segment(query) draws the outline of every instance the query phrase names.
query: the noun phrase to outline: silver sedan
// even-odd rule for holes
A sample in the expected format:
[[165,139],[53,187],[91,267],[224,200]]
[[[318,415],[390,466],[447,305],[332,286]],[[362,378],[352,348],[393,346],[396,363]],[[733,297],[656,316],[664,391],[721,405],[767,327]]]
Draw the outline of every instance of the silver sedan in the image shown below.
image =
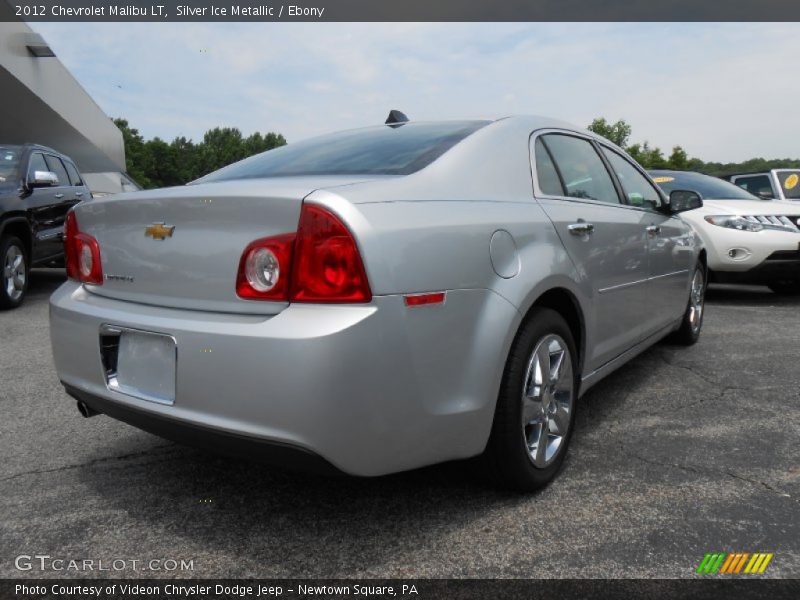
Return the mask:
[[677,191],[668,199],[637,164],[609,141],[556,120],[534,117],[412,123],[394,110],[387,124],[329,135],[278,148],[223,168],[187,186],[112,196],[77,206],[67,219],[65,238],[69,279],[51,298],[51,335],[57,374],[85,417],[101,413],[168,438],[269,461],[375,476],[478,455],[505,486],[533,490],[553,479],[564,459],[574,423],[578,397],[606,375],[669,334],[687,345],[696,341],[702,325],[706,274],[705,251],[696,235],[676,214],[702,204],[695,194]]

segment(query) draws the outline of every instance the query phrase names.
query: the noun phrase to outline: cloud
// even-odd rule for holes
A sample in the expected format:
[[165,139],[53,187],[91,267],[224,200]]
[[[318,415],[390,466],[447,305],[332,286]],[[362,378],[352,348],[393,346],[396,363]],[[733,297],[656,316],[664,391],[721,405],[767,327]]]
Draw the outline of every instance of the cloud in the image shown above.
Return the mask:
[[740,160],[756,156],[797,156],[800,130],[794,104],[800,92],[795,63],[800,53],[799,24],[718,24],[382,23],[270,23],[266,24],[108,23],[42,23],[32,25],[46,37],[60,58],[109,115],[125,117],[146,136],[199,138],[211,126],[236,126],[245,131],[280,131],[291,141],[324,132],[382,122],[390,108],[399,108],[415,119],[530,113],[557,117],[584,126],[596,116],[627,119],[633,126],[633,137],[668,149],[677,144],[704,160]]

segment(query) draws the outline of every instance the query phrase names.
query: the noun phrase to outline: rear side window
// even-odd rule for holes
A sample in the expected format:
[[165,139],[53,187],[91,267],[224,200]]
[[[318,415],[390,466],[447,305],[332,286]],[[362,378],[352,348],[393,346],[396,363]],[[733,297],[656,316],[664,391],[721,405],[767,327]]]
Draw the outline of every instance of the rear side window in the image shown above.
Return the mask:
[[33,180],[36,171],[42,171],[46,172],[50,170],[44,159],[43,155],[40,153],[33,153],[30,158],[29,162],[28,175],[28,180]]
[[548,151],[547,151],[541,138],[537,138],[535,145],[535,157],[536,169],[539,187],[544,194],[556,196],[565,196],[563,188],[557,171]]
[[45,157],[49,170],[56,174],[59,186],[69,186],[70,182],[69,177],[60,159],[51,155],[46,155]]
[[617,175],[629,205],[644,208],[655,209],[661,206],[661,198],[655,187],[626,159],[617,153],[601,145],[603,152]]
[[70,184],[73,186],[79,186],[83,185],[81,177],[76,167],[70,162],[64,160],[64,164],[69,177]]
[[541,137],[549,151],[561,176],[567,196],[582,199],[587,199],[618,204],[619,197],[609,174],[601,158],[591,143],[584,139],[561,134],[549,134]]
[[742,188],[755,195],[764,194],[774,198],[774,193],[769,176],[767,175],[757,175],[755,176],[737,177],[733,183]]
[[254,178],[317,175],[406,175],[424,168],[465,138],[489,123],[488,121],[454,121],[427,123],[406,123],[401,125],[373,127],[336,133],[286,145],[233,164],[199,179],[198,182],[207,182]]

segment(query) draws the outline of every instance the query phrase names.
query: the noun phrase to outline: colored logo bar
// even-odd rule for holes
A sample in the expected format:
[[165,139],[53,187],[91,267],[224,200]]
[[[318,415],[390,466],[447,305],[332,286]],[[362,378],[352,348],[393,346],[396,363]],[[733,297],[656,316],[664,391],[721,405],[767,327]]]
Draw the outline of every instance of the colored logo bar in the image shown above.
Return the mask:
[[737,553],[706,553],[703,559],[697,568],[696,573],[701,574],[763,574],[774,555],[773,553],[754,553],[741,552]]

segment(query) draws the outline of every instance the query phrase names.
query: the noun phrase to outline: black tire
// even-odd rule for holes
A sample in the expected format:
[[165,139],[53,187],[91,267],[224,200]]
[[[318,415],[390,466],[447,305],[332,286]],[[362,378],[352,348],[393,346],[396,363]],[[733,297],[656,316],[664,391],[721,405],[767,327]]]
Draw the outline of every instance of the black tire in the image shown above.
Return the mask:
[[769,284],[768,286],[774,293],[787,296],[796,296],[800,295],[800,280],[779,281]]
[[[12,309],[18,307],[24,299],[27,292],[30,271],[28,255],[25,246],[17,236],[9,235],[0,239],[0,309]],[[9,282],[12,278],[19,283],[20,278],[17,272],[10,274],[7,270],[7,261],[10,252],[22,257],[22,283],[15,286],[11,283],[14,288],[10,293],[9,288]]]
[[[577,352],[572,334],[565,320],[554,310],[546,308],[535,308],[520,328],[510,350],[500,387],[491,434],[484,456],[484,463],[495,481],[504,487],[518,491],[529,492],[542,488],[554,478],[560,469],[567,451],[574,427],[579,379]],[[523,400],[523,392],[529,372],[529,366],[534,359],[533,352],[542,344],[548,344],[550,360],[559,353],[551,354],[553,348],[558,347],[562,341],[565,346],[564,351],[568,353],[569,363],[561,363],[561,369],[568,365],[572,376],[562,371],[564,386],[568,380],[571,385],[568,418],[561,420],[569,423],[551,459],[540,466],[534,464],[537,451],[529,446],[530,436],[536,436],[532,423],[524,425],[523,408],[541,405],[544,412],[547,394],[541,393],[541,402],[527,404],[533,397]],[[564,393],[557,390],[549,402],[561,406],[567,397]],[[541,417],[551,423],[556,431],[557,420],[554,412],[551,421],[542,412]],[[539,390],[548,390],[548,385],[533,388]]]
[[[702,263],[698,262],[692,277],[692,284],[690,290],[690,297],[680,327],[670,338],[672,342],[682,345],[689,346],[694,344],[698,341],[702,328],[703,321],[705,313],[705,297],[707,285],[707,272]],[[699,292],[700,293],[699,304],[700,311],[698,321],[694,320],[695,311],[697,310],[697,302],[695,286],[695,278],[701,277],[702,281]]]

